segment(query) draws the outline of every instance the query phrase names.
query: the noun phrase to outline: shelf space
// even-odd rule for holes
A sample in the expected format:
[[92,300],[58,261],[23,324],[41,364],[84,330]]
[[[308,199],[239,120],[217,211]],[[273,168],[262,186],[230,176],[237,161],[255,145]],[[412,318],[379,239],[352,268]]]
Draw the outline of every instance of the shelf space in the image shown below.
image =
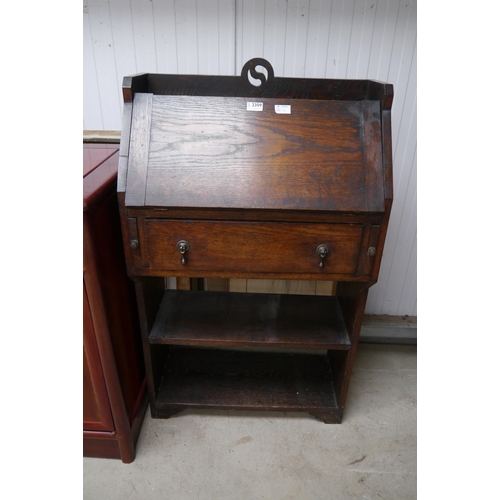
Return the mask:
[[337,297],[266,294],[244,294],[225,292],[188,291],[166,290],[155,321],[149,336],[149,342],[153,344],[248,347],[266,347],[346,350],[350,348],[350,343]]
[[208,408],[298,411],[303,411],[315,414],[329,413],[334,415],[338,408],[329,362],[326,355],[236,351],[218,349],[181,347],[172,347],[165,365],[154,409],[160,416],[163,412],[170,414],[189,408]]

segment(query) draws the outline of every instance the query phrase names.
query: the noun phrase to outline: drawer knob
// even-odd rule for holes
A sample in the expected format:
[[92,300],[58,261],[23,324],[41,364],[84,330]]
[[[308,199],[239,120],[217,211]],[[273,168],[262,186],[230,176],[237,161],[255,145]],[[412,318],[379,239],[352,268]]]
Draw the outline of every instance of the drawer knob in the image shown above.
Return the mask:
[[180,252],[182,257],[181,260],[181,264],[184,265],[186,264],[186,258],[185,254],[189,251],[190,247],[189,243],[185,240],[181,240],[177,243],[177,247]]
[[139,241],[134,239],[130,241],[130,248],[133,250],[137,250],[139,246]]
[[320,244],[317,248],[316,251],[317,255],[321,258],[320,259],[319,267],[322,268],[324,267],[324,260],[327,254],[329,253],[330,249],[328,245],[324,244]]
[[376,248],[374,247],[369,247],[368,250],[368,256],[372,257],[376,255]]

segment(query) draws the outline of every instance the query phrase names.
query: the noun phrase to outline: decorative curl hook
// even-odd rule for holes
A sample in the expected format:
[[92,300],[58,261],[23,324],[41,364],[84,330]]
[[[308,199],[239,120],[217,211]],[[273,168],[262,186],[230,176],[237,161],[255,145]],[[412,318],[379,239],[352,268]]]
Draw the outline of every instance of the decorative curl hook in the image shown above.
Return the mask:
[[[248,71],[250,74],[254,79],[260,80],[261,83],[260,88],[274,78],[274,71],[272,65],[266,60],[262,58],[253,58],[246,63],[243,67],[241,73],[241,77],[248,81],[250,84],[254,85],[250,80],[248,76]],[[255,71],[257,66],[263,66],[267,71],[267,81],[265,74],[259,71]]]

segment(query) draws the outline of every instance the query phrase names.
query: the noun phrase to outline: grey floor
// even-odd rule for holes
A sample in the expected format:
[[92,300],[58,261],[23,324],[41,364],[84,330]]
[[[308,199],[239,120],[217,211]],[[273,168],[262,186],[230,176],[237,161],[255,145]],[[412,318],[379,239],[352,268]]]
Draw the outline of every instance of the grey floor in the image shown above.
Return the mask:
[[417,410],[417,347],[360,344],[343,421],[341,425],[327,425],[303,413],[187,411],[167,420],[152,420],[148,409],[140,434],[135,462],[127,465],[117,460],[83,458],[84,500],[127,500],[144,499],[180,500],[333,499],[407,500],[417,498]]

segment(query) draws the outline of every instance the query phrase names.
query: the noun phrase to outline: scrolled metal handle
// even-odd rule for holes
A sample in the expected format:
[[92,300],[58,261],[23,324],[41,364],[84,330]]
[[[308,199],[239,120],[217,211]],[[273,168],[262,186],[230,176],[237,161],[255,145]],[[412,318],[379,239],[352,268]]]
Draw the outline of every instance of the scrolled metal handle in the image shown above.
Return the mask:
[[184,265],[186,264],[186,258],[185,254],[189,251],[190,247],[190,243],[185,240],[181,240],[177,243],[177,247],[182,256],[181,260],[181,264]]
[[324,266],[324,260],[330,250],[329,246],[325,244],[320,244],[316,249],[316,254],[320,257],[320,261],[319,266],[322,269]]

